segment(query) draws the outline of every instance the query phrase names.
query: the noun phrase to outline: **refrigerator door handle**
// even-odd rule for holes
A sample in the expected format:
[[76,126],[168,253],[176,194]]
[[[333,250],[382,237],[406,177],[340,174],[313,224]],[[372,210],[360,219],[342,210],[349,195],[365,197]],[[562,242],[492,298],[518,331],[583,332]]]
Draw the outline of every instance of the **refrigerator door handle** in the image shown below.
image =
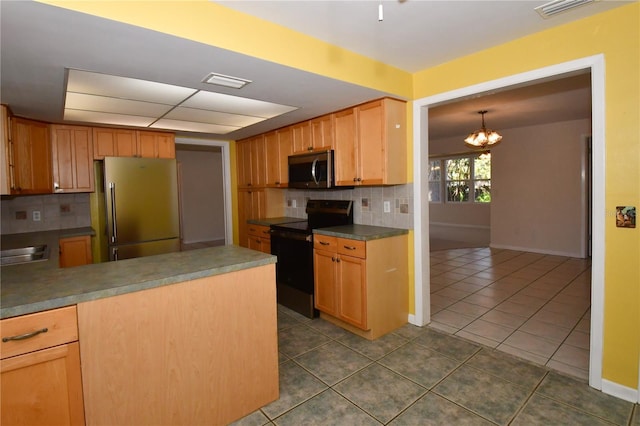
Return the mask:
[[117,226],[116,207],[115,184],[114,182],[109,182],[110,195],[111,201],[111,211],[112,229],[111,242],[116,244],[117,240]]

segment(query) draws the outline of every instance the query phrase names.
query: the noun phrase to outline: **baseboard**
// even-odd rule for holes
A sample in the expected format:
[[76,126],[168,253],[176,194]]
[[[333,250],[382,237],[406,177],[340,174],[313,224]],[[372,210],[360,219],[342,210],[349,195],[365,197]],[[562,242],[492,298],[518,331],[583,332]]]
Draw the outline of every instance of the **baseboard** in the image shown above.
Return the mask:
[[640,397],[638,389],[631,388],[603,379],[602,382],[602,392],[615,397],[634,403],[638,402]]
[[510,250],[527,252],[532,253],[536,253],[550,255],[577,258],[584,258],[584,254],[580,253],[559,251],[527,247],[498,244],[491,243],[490,248]]

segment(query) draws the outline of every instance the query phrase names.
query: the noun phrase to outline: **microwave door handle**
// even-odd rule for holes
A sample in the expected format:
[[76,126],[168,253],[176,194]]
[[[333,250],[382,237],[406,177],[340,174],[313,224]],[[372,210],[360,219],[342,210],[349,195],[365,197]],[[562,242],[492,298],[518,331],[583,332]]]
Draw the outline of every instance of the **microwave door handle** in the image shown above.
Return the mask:
[[319,185],[319,182],[316,176],[316,170],[318,159],[317,157],[313,162],[311,171],[313,179],[316,185]]
[[112,231],[111,242],[116,244],[117,240],[117,226],[116,207],[115,184],[114,182],[110,182],[109,185],[110,190],[111,206]]

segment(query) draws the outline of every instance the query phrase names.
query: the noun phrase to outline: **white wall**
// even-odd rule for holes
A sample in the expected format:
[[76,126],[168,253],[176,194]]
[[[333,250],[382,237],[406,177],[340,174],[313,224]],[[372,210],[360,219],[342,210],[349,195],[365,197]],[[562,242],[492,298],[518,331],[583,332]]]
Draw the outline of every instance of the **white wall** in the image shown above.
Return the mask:
[[176,158],[181,165],[182,235],[183,242],[187,244],[199,242],[221,240],[225,239],[223,175],[222,154],[211,150],[186,150],[177,145],[176,150]]
[[584,147],[583,136],[591,133],[591,121],[587,119],[549,124],[545,125],[502,130],[503,140],[492,152],[491,247],[507,248],[577,257],[584,257],[585,211],[583,205],[583,179]]

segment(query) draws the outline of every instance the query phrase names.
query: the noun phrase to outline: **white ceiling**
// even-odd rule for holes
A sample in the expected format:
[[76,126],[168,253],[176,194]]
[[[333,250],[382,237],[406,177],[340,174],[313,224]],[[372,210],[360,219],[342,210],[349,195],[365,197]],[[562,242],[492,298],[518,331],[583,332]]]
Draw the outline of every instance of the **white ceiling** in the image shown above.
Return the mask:
[[[15,114],[52,122],[64,122],[63,112],[65,100],[65,69],[71,68],[238,96],[295,107],[295,110],[227,134],[206,131],[182,134],[224,139],[239,139],[390,94],[343,82],[195,42],[140,28],[31,1],[1,1],[0,6],[0,101],[9,105]],[[601,0],[544,20],[532,9],[545,1],[425,1],[413,0],[383,1],[384,21],[378,22],[378,1],[223,1],[218,3],[280,24],[408,71],[420,70],[557,25],[624,4],[629,2]],[[535,85],[522,92],[507,91],[486,96],[476,96],[467,103],[458,102],[430,110],[430,133],[432,137],[465,134],[479,126],[477,110],[488,109],[487,124],[494,129],[568,119],[589,117],[590,111],[590,94],[587,75],[544,86]],[[254,81],[241,90],[216,88],[201,82],[210,71]]]

